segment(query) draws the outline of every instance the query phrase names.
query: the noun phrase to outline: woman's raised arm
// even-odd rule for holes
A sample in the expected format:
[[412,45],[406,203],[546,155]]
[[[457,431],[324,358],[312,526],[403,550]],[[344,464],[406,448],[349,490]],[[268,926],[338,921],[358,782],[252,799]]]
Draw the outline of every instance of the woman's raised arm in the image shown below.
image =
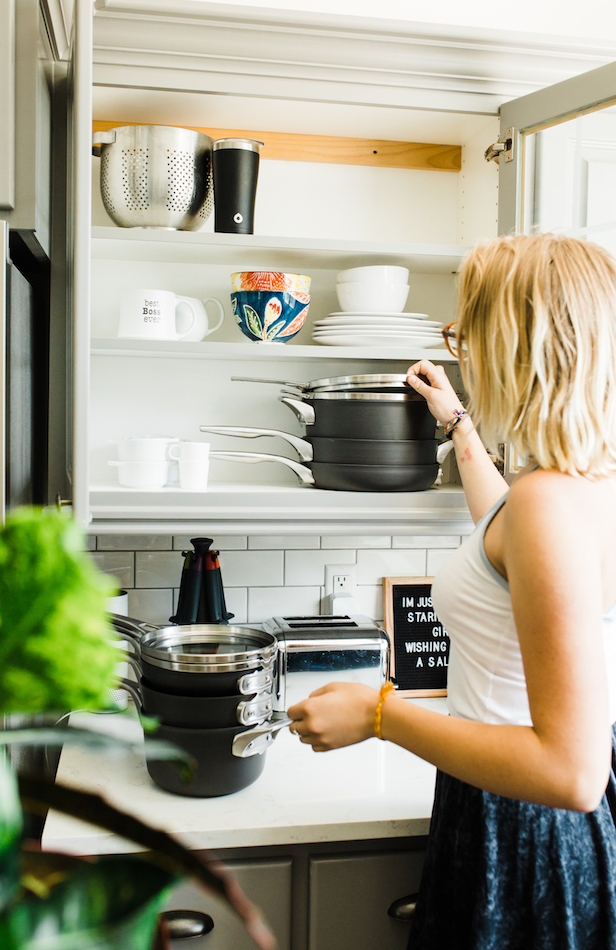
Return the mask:
[[[452,436],[457,461],[470,513],[475,523],[501,498],[508,488],[507,483],[493,464],[469,417],[465,416],[453,431]],[[408,369],[407,376],[408,385],[425,398],[429,409],[438,422],[445,425],[454,418],[455,411],[464,408],[446,375],[444,367],[422,359]],[[429,382],[424,382],[419,376],[424,376]]]

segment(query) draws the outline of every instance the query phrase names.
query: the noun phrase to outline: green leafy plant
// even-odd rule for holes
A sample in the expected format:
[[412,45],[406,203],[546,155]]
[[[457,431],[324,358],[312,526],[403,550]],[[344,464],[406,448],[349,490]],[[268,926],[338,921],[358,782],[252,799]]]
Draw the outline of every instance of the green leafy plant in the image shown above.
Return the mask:
[[[185,875],[232,905],[259,947],[268,950],[275,945],[256,908],[247,900],[226,868],[208,854],[191,852],[174,838],[111,806],[98,796],[60,785],[41,775],[20,775],[18,783],[2,747],[12,743],[58,745],[73,741],[112,756],[135,745],[81,729],[41,727],[0,730],[0,947],[4,950],[151,950],[156,936],[158,948],[166,946],[164,925],[159,927],[159,914],[170,889]],[[70,519],[29,509],[19,509],[11,513],[0,531],[0,712],[43,713],[88,708],[93,710],[108,707],[108,689],[113,686],[117,655],[114,631],[106,620],[105,607],[113,586],[83,552],[83,537]],[[146,853],[85,860],[66,855],[45,853],[23,840],[23,810],[43,814],[50,807],[138,843]],[[145,738],[152,756],[177,759],[179,768],[190,768],[185,752],[172,746]]]

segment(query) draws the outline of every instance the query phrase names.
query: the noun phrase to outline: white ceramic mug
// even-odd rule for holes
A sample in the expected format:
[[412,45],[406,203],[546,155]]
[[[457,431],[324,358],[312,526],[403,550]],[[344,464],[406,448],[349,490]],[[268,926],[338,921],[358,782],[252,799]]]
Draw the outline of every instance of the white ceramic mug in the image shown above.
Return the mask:
[[[177,295],[171,291],[148,289],[138,289],[124,292],[121,298],[118,338],[139,339],[199,341],[219,327],[224,320],[224,310],[221,303],[215,298],[209,298],[204,302],[194,298]],[[210,329],[205,303],[213,302],[218,307],[219,321]]]
[[168,446],[179,441],[178,437],[157,436],[145,435],[143,436],[130,436],[113,442],[117,445],[119,461],[157,462],[168,461]]
[[168,455],[173,460],[178,460],[205,461],[209,460],[210,443],[191,441],[178,441],[169,446]]
[[181,489],[196,491],[204,491],[207,489],[209,470],[209,459],[178,459],[179,485]]

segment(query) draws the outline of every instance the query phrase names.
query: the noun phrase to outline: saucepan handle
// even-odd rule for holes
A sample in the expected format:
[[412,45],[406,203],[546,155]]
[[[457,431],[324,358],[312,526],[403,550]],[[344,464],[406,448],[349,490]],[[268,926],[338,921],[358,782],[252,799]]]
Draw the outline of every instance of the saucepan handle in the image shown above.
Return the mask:
[[304,485],[314,485],[315,481],[313,474],[309,467],[294,460],[285,457],[266,454],[264,453],[253,453],[229,451],[210,451],[210,458],[229,461],[238,461],[251,463],[266,462],[280,462],[290,468],[297,474]]
[[217,434],[234,436],[246,438],[255,438],[263,436],[279,437],[285,440],[297,451],[300,461],[305,462],[313,461],[313,448],[311,443],[303,439],[280,430],[265,428],[238,426],[200,426],[200,431]]
[[240,733],[233,739],[232,750],[233,755],[239,757],[247,757],[265,752],[267,748],[273,741],[278,731],[290,725],[292,720],[285,717],[259,726]]

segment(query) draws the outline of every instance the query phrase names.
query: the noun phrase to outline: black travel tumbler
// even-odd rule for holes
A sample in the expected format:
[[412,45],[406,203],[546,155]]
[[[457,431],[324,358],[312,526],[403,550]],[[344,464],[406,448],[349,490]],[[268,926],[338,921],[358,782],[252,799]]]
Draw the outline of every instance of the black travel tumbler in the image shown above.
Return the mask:
[[259,163],[259,150],[263,143],[248,139],[228,138],[214,141],[212,149],[214,192],[215,232],[249,234],[254,233],[254,211]]

